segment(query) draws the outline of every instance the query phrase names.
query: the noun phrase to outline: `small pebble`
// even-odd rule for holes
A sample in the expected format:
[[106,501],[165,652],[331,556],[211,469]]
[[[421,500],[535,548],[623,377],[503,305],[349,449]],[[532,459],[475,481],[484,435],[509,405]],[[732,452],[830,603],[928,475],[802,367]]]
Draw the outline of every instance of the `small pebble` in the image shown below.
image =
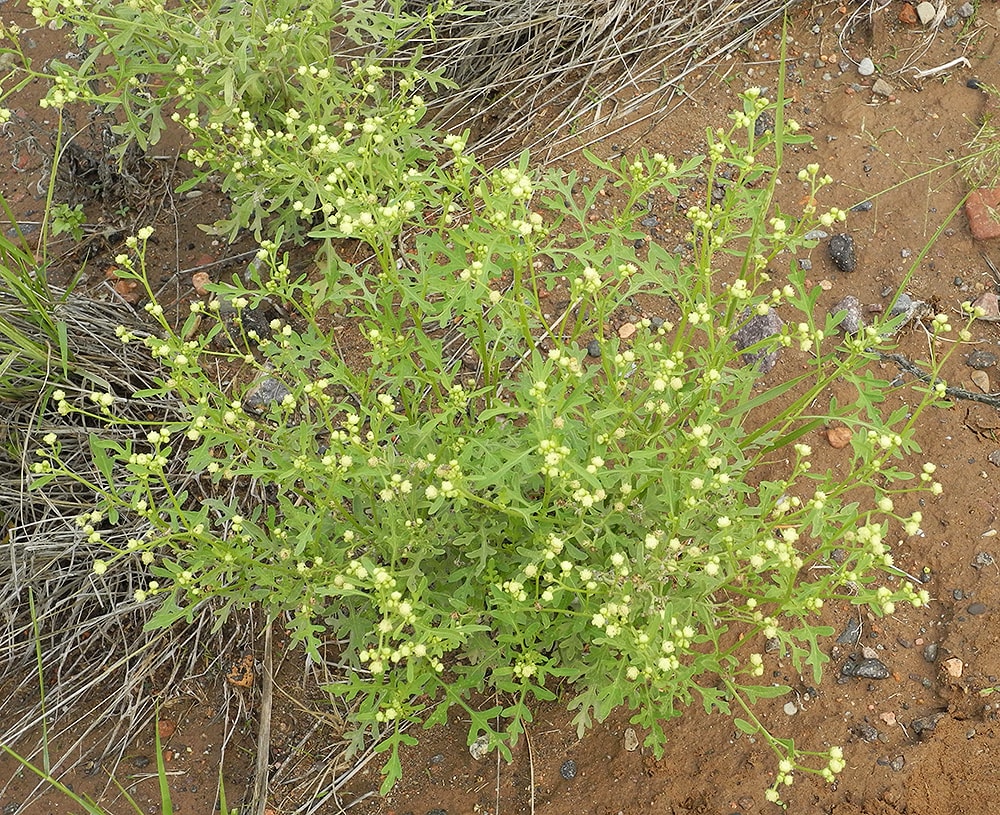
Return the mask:
[[973,370],[970,377],[974,384],[984,393],[991,393],[991,387],[989,377],[984,370]]
[[765,315],[755,313],[751,316],[748,309],[743,311],[742,318],[750,318],[732,335],[732,341],[739,352],[758,344],[754,351],[742,354],[744,365],[755,365],[761,374],[769,373],[776,365],[779,357],[779,351],[776,343],[762,346],[758,345],[768,338],[779,335],[784,323],[772,307]]
[[855,245],[852,236],[845,234],[839,234],[831,237],[828,247],[829,254],[835,266],[841,271],[848,273],[855,271],[857,264]]
[[858,73],[862,76],[869,76],[875,73],[875,66],[873,62],[870,58],[866,57],[861,60],[861,61],[858,67]]
[[636,333],[637,329],[636,325],[634,323],[626,322],[618,328],[618,334],[621,339],[629,339]]
[[867,212],[873,209],[873,202],[870,200],[866,200],[855,205],[851,207],[851,212]]
[[975,8],[972,2],[966,2],[956,10],[957,15],[963,19],[969,19],[975,14]]
[[905,762],[905,758],[901,755],[892,759],[889,765],[892,770],[896,772],[900,772],[904,768]]
[[601,345],[597,338],[589,342],[587,346],[587,353],[589,357],[596,358],[600,358],[602,353]]
[[890,317],[896,317],[907,313],[913,309],[915,305],[915,301],[906,293],[901,293],[894,302],[889,312]]
[[907,259],[912,256],[912,251],[907,248],[903,248],[900,253],[902,259]]
[[658,316],[650,317],[650,322],[651,328],[655,331],[660,329],[664,324],[664,319]]
[[754,132],[756,137],[761,137],[770,132],[773,132],[774,124],[773,116],[769,113],[765,111],[759,115],[754,124]]
[[857,298],[852,295],[847,295],[830,308],[830,315],[844,314],[837,325],[848,335],[855,336],[863,327],[863,323],[860,304]]
[[790,716],[794,716],[798,711],[798,707],[794,701],[789,701],[783,706],[783,710],[786,715]]
[[964,669],[964,663],[959,657],[952,657],[945,660],[943,664],[946,674],[952,678],[957,679],[962,677]]
[[983,86],[981,81],[977,78],[971,78],[966,81],[966,86],[971,89],[981,89]]
[[987,566],[993,565],[994,559],[990,553],[983,551],[976,554],[971,564],[973,568],[978,569]]
[[985,604],[977,602],[969,605],[967,610],[969,614],[974,615],[981,615],[987,613],[987,607]]
[[828,237],[828,233],[820,229],[814,229],[807,232],[803,237],[804,240],[820,240]]
[[943,21],[944,25],[949,28],[953,28],[958,25],[961,19],[956,13],[947,17]]
[[574,760],[570,759],[563,763],[560,769],[560,774],[563,779],[567,780],[571,780],[575,778],[577,774],[577,767]]
[[871,658],[865,658],[858,660],[849,660],[841,667],[841,674],[844,676],[879,680],[889,678],[890,672],[886,666],[879,659]]
[[659,223],[659,218],[655,215],[651,214],[644,217],[640,220],[640,223],[643,227],[648,229],[657,226]]
[[797,261],[800,269],[804,271],[808,271],[812,269],[812,263],[810,259],[806,258],[802,258]]
[[433,764],[438,764],[444,762],[445,758],[444,754],[436,754],[430,758],[430,762],[433,766]]
[[998,359],[997,355],[991,352],[979,349],[976,349],[970,353],[966,359],[966,365],[971,368],[978,370],[985,370],[995,365]]
[[956,601],[960,601],[964,599],[965,595],[962,589],[954,589],[952,592],[953,599]]
[[938,643],[928,643],[923,649],[923,657],[926,662],[930,663],[934,663],[937,658],[939,647]]
[[895,93],[894,87],[882,78],[877,78],[872,85],[872,91],[875,96],[879,96],[887,98],[893,97]]
[[850,617],[845,625],[844,630],[835,641],[840,644],[856,644],[859,638],[861,629],[861,622],[855,617]]
[[151,762],[150,758],[144,755],[139,755],[132,759],[131,764],[134,767],[141,769],[145,768],[149,766]]
[[426,815],[447,815],[447,811],[443,809],[432,809],[427,812]]
[[916,719],[911,722],[911,727],[915,734],[919,735],[923,732],[930,732],[934,730],[937,724],[946,714],[944,713],[938,713]]
[[489,737],[485,734],[478,737],[469,747],[470,754],[474,760],[478,761],[483,759],[489,752]]

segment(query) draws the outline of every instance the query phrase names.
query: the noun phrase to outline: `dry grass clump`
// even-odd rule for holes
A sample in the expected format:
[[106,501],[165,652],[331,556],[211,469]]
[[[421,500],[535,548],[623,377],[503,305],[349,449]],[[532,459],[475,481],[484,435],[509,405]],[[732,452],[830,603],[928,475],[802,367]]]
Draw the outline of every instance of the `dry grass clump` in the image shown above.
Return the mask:
[[[65,295],[27,277],[4,273],[9,290],[0,292],[0,356],[6,360],[0,375],[0,406],[5,420],[0,425],[0,668],[7,680],[0,686],[0,743],[34,751],[30,759],[69,732],[75,742],[60,749],[64,757],[96,756],[112,766],[136,732],[151,719],[156,701],[178,690],[181,682],[206,673],[240,642],[223,646],[223,633],[215,631],[209,608],[190,625],[146,632],[150,608],[137,606],[132,596],[141,585],[138,571],[117,568],[99,577],[92,572],[94,559],[108,554],[88,542],[75,517],[93,509],[93,493],[87,486],[68,479],[53,481],[43,490],[33,490],[31,467],[47,433],[55,434],[64,462],[84,481],[102,483],[90,449],[93,440],[130,440],[141,445],[150,421],[161,423],[181,418],[186,407],[166,400],[134,400],[132,393],[153,384],[158,365],[140,343],[121,344],[113,329],[123,323],[140,337],[146,332],[137,316],[128,308]],[[127,420],[112,424],[74,414],[63,417],[48,398],[58,386],[72,402],[87,408],[91,391],[115,393],[116,412]],[[143,519],[125,516],[116,528],[102,531],[107,542],[120,545],[145,531]],[[197,496],[201,487],[178,467],[167,476]],[[50,766],[56,775],[69,767],[57,758]]]
[[537,121],[545,127],[545,139],[558,145],[600,123],[610,114],[620,115],[653,106],[661,113],[673,101],[686,77],[739,48],[757,32],[779,19],[798,0],[660,0],[470,0],[435,26],[435,40],[420,43],[434,62],[443,66],[458,88],[447,95],[437,116],[440,125],[456,130],[472,126],[480,148],[497,145],[515,134],[523,137]]

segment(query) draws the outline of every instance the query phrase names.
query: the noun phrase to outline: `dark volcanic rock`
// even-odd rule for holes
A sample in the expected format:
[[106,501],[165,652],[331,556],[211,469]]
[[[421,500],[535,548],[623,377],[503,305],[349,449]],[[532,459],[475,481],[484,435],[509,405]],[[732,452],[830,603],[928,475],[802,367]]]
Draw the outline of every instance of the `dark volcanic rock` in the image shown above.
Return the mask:
[[835,266],[840,270],[844,272],[854,272],[857,264],[856,251],[854,241],[850,235],[844,234],[838,234],[831,237],[828,247],[830,256]]

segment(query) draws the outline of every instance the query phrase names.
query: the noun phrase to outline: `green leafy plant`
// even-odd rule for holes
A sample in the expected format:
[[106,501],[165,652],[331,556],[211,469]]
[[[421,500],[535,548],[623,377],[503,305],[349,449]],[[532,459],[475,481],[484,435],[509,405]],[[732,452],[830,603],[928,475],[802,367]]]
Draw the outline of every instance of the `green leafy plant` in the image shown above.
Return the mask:
[[[248,5],[216,0],[207,4],[186,1],[170,4],[100,0],[90,5],[51,0],[31,0],[36,22],[67,27],[88,53],[77,65],[58,61],[48,66],[52,87],[42,104],[57,109],[81,101],[119,116],[118,132],[144,147],[157,142],[165,125],[165,110],[191,134],[194,143],[187,155],[198,170],[181,186],[186,191],[217,174],[232,203],[231,215],[216,227],[232,238],[240,228],[251,227],[257,235],[281,229],[287,237],[302,237],[316,223],[349,225],[359,212],[376,206],[410,216],[403,203],[424,179],[421,171],[444,150],[433,130],[420,124],[426,110],[420,88],[433,90],[443,82],[440,72],[420,68],[421,49],[409,44],[418,34],[433,33],[434,19],[452,8],[449,0],[413,12],[403,0],[386,3],[327,0],[305,5],[288,0],[255,0]],[[22,66],[29,64],[23,52],[16,51]]]
[[[400,219],[370,208],[350,217],[374,253],[370,266],[347,264],[332,250],[320,277],[293,273],[274,240],[266,240],[244,279],[216,285],[180,328],[168,324],[144,271],[148,227],[131,240],[116,264],[144,286],[161,335],[143,340],[163,366],[162,384],[137,395],[190,405],[190,418],[151,427],[145,442],[101,443],[94,509],[78,518],[98,578],[114,569],[136,569],[147,576],[134,601],[158,604],[153,624],[168,627],[213,599],[223,620],[232,608],[258,603],[317,659],[323,642],[338,640],[345,673],[328,691],[351,701],[357,737],[372,734],[386,754],[386,788],[402,773],[397,749],[415,740],[405,723],[441,723],[455,706],[470,720],[469,743],[482,736],[505,755],[532,716],[532,701],[565,693],[580,732],[623,705],[657,752],[667,738],[662,724],[692,702],[737,717],[737,726],[762,733],[781,758],[770,799],[802,769],[830,779],[845,766],[842,751],[813,752],[768,733],[754,716],[752,702],[787,691],[764,682],[763,639],[776,639],[795,667],[819,679],[825,660],[820,610],[832,598],[885,614],[929,598],[893,566],[889,534],[917,534],[922,517],[897,511],[899,495],[940,489],[927,462],[916,477],[902,469],[901,458],[919,452],[912,431],[922,410],[943,396],[939,358],[909,404],[885,415],[884,399],[899,389],[868,367],[900,321],[884,321],[851,334],[837,333],[842,315],[824,315],[792,258],[817,224],[829,226],[847,216],[835,208],[820,212],[814,201],[830,180],[813,164],[798,173],[809,203],[793,217],[772,200],[786,144],[806,141],[778,104],[751,90],[727,128],[706,132],[708,153],[677,164],[658,153],[610,164],[591,156],[599,181],[587,185],[573,172],[534,173],[528,159],[487,172],[451,138],[452,164],[435,172],[438,217],[403,246]],[[643,201],[692,189],[705,179],[703,203],[685,207],[689,249],[679,254],[651,243],[646,258],[636,254],[634,222]],[[836,471],[813,468],[809,440],[833,421],[852,430],[851,445]],[[116,394],[95,392],[84,398],[52,392],[59,411],[115,421]],[[662,318],[639,320],[626,341],[608,323],[640,293],[660,297]],[[49,437],[34,466],[36,489],[75,475],[60,460],[59,440]],[[216,498],[192,502],[163,472],[178,457],[193,477],[217,484]],[[337,326],[344,315],[361,328],[366,347],[358,360],[341,356]],[[116,547],[108,530],[138,515],[146,533]],[[220,385],[219,366],[245,370],[232,387]],[[596,201],[616,202],[608,218],[592,218]],[[951,330],[946,316],[930,323],[935,337]],[[315,232],[332,240],[346,232],[339,224]],[[497,701],[483,710],[472,699],[481,690]],[[797,364],[766,373],[781,353]]]
[[63,234],[68,234],[75,240],[80,241],[83,236],[83,226],[86,220],[86,216],[82,204],[71,206],[64,203],[52,205],[50,213],[51,221],[51,233],[53,237]]

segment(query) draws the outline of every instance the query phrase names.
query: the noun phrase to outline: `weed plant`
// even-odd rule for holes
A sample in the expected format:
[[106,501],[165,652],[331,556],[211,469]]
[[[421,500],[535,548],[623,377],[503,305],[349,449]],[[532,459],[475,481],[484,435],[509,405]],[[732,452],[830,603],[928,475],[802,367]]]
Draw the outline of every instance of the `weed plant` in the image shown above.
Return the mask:
[[433,91],[444,83],[441,70],[423,70],[420,48],[407,46],[417,35],[432,36],[435,19],[452,8],[449,0],[428,4],[423,11],[411,11],[403,0],[383,2],[327,0],[304,5],[288,0],[254,0],[250,4],[215,0],[206,4],[186,0],[166,6],[154,0],[101,0],[88,4],[58,0],[31,0],[35,22],[66,28],[83,51],[78,62],[51,62],[42,73],[35,71],[17,42],[18,31],[8,29],[11,56],[31,76],[43,76],[52,83],[42,105],[58,110],[75,103],[87,103],[119,118],[120,153],[136,142],[142,149],[157,142],[169,116],[193,137],[187,156],[196,169],[181,191],[217,178],[232,202],[231,214],[214,228],[230,237],[248,226],[259,236],[281,230],[286,238],[301,238],[317,223],[340,225],[347,234],[359,214],[379,205],[383,212],[421,204],[412,200],[424,177],[418,170],[448,151],[435,131],[422,123],[427,108],[419,89]]
[[[168,324],[145,273],[146,228],[117,260],[120,274],[144,285],[159,332],[141,340],[163,367],[160,382],[135,397],[174,400],[190,415],[152,428],[144,440],[102,444],[93,510],[76,519],[87,541],[107,551],[92,564],[98,581],[125,570],[145,577],[133,601],[155,608],[151,626],[169,626],[214,601],[221,623],[233,609],[258,604],[316,659],[329,640],[339,641],[343,677],[328,692],[352,702],[354,738],[380,738],[387,789],[401,774],[398,749],[416,740],[407,724],[441,724],[455,707],[470,721],[469,744],[482,736],[505,755],[531,718],[533,701],[566,698],[580,732],[624,705],[656,753],[667,739],[663,724],[695,701],[764,736],[781,758],[770,799],[802,769],[832,779],[845,765],[841,750],[810,750],[766,732],[753,711],[754,701],[788,691],[765,681],[764,639],[776,639],[796,669],[819,679],[825,661],[819,612],[832,599],[891,615],[900,603],[922,606],[929,599],[894,568],[890,540],[919,531],[921,517],[895,511],[899,494],[939,490],[930,462],[914,477],[899,462],[918,451],[912,432],[921,411],[942,396],[942,385],[907,390],[908,403],[886,414],[883,400],[900,389],[868,368],[896,325],[884,321],[849,337],[837,332],[839,315],[823,315],[793,258],[812,228],[841,221],[846,213],[813,204],[830,180],[813,164],[800,170],[807,206],[793,215],[778,211],[772,197],[787,143],[806,141],[778,104],[751,89],[725,129],[706,132],[708,153],[678,164],[657,153],[609,164],[590,157],[602,179],[586,184],[574,173],[535,173],[527,159],[489,172],[465,152],[461,137],[443,137],[455,159],[421,193],[441,214],[402,244],[403,217],[371,207],[352,215],[353,235],[373,248],[372,265],[351,266],[330,249],[321,275],[294,274],[279,249],[282,232],[265,241],[246,279],[216,285],[180,328]],[[634,225],[641,201],[690,189],[706,178],[704,203],[687,208],[689,251],[672,253],[652,243],[645,258],[636,254]],[[664,320],[642,319],[628,342],[609,331],[609,319],[640,293],[661,297]],[[838,471],[813,469],[811,443],[834,420],[853,430]],[[61,412],[115,422],[117,395],[95,391],[85,405],[52,393]],[[33,465],[36,490],[72,477],[51,437]],[[355,365],[338,352],[336,315],[346,315],[363,331],[368,357]],[[216,485],[218,497],[193,502],[163,474],[178,458],[194,479]],[[119,546],[111,531],[138,518],[148,530]],[[219,384],[218,369],[252,371],[232,388]],[[607,218],[592,218],[597,200],[620,202]],[[340,222],[313,231],[332,241],[347,233]],[[569,290],[567,307],[552,314],[551,292]],[[931,323],[937,335],[952,328],[943,315]],[[780,354],[795,361],[765,373]],[[122,327],[121,342],[141,341]]]

